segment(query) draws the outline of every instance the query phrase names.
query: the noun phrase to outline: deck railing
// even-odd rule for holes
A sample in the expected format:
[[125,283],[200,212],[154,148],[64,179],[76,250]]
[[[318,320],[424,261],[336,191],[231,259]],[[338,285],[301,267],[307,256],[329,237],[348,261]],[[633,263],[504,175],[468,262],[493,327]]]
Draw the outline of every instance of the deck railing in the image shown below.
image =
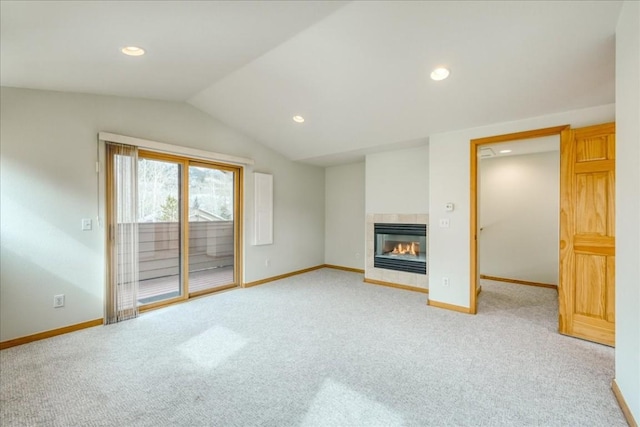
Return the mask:
[[[156,222],[154,223],[142,223],[138,224],[139,234],[139,280],[143,280],[179,274],[180,231],[179,222]],[[233,221],[194,221],[189,223],[189,271],[196,271],[233,265],[234,238],[233,233]]]

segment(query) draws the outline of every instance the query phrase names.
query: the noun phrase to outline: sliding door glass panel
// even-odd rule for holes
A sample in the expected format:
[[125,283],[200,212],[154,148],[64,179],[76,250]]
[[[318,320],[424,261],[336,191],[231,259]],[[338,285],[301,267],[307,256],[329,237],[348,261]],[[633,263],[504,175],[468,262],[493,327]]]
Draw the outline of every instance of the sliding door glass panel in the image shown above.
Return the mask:
[[183,289],[181,275],[181,176],[181,164],[176,162],[146,158],[140,158],[138,163],[139,243],[139,283],[138,304],[143,305],[183,296]]
[[234,172],[216,168],[210,165],[192,164],[189,168],[189,277],[189,293],[197,293],[233,284],[235,280],[234,275],[234,263],[235,259],[234,246]]

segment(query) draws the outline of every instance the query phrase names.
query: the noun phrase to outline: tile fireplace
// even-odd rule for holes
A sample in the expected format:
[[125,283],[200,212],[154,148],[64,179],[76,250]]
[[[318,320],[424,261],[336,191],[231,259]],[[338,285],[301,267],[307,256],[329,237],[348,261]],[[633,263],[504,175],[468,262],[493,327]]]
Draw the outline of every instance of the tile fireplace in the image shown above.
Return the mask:
[[428,214],[366,214],[366,250],[365,281],[382,284],[401,285],[406,288],[426,291],[428,287]]

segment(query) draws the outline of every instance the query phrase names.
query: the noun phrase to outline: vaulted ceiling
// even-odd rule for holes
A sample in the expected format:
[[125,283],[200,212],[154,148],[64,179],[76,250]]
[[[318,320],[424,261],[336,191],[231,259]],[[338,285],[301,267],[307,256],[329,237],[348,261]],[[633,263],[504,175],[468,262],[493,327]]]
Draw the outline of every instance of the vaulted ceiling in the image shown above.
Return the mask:
[[[369,152],[424,144],[432,134],[615,102],[614,34],[622,2],[616,1],[370,1],[77,1],[1,1],[0,6],[0,78],[3,86],[129,96],[187,102],[294,160],[324,165],[351,161]],[[450,78],[436,83],[428,77],[436,66],[446,66],[451,72]],[[147,53],[140,57],[125,57],[119,49],[131,45],[143,47]],[[304,123],[293,122],[293,115],[304,116]]]

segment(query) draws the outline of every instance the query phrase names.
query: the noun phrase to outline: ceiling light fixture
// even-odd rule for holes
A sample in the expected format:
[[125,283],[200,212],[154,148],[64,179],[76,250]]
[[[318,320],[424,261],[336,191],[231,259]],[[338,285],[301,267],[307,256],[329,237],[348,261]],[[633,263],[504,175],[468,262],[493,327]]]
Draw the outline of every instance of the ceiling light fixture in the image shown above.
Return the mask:
[[433,70],[430,75],[431,79],[438,81],[446,79],[449,76],[450,72],[447,68],[440,67]]
[[295,115],[294,117],[293,115],[293,120],[298,123],[302,123],[306,120],[301,116],[299,115]]
[[145,54],[145,50],[142,48],[135,46],[128,46],[121,49],[121,52],[126,55],[131,56],[141,56]]
[[513,151],[509,149],[502,149],[504,150],[500,150],[499,153],[504,154],[510,153]]

